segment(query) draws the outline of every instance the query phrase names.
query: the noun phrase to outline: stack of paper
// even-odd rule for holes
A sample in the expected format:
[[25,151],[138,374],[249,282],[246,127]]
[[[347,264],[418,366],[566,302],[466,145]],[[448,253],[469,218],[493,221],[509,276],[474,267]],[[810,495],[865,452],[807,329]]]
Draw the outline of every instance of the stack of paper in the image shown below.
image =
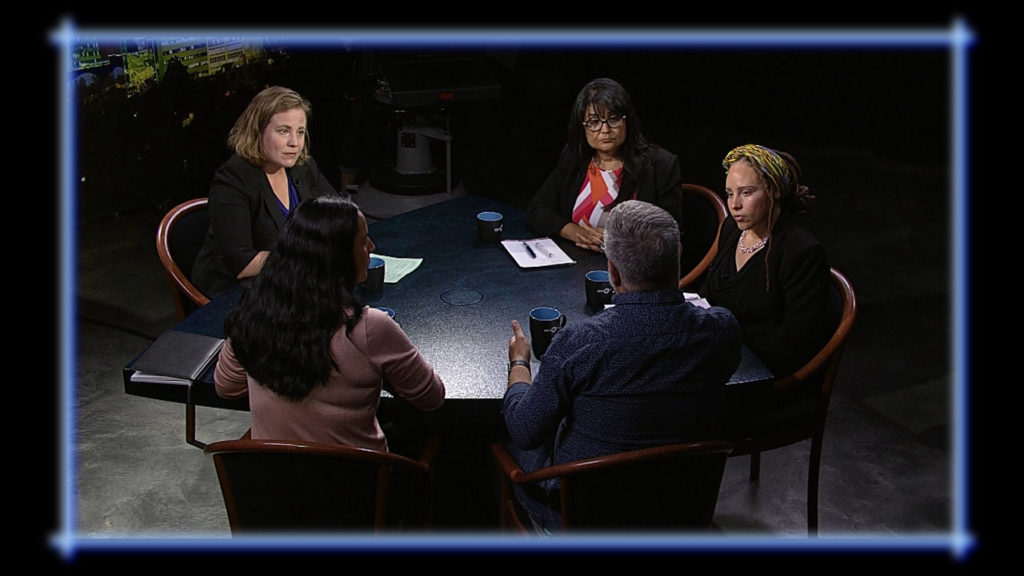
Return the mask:
[[546,238],[518,239],[507,239],[500,242],[521,268],[531,268],[571,264],[576,263],[557,245],[553,239],[545,237]]

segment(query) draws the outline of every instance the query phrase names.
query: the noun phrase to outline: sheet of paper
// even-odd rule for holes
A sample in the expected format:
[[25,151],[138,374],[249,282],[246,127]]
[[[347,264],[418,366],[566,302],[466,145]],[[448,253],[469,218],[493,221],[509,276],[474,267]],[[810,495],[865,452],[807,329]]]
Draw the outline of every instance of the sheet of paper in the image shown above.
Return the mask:
[[531,268],[571,264],[576,264],[551,238],[510,239],[502,240],[502,244],[506,250],[521,268]]
[[684,292],[684,299],[692,304],[701,308],[709,308],[710,306],[709,302],[698,294],[694,293]]
[[385,262],[385,273],[384,282],[390,284],[396,283],[419,267],[422,262],[422,258],[404,258],[387,256],[379,254],[371,254],[371,256],[382,258]]
[[179,385],[186,386],[190,385],[191,381],[183,378],[178,378],[136,371],[130,377],[131,382],[149,383]]

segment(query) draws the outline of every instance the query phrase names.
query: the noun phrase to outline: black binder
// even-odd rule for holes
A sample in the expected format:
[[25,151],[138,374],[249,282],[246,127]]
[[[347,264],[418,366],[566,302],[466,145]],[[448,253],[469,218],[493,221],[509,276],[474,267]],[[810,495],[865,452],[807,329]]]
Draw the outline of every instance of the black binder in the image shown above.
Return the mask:
[[171,329],[162,334],[143,353],[135,362],[132,367],[136,372],[131,376],[131,380],[136,382],[189,383],[200,378],[217,356],[225,341],[223,338],[218,338]]

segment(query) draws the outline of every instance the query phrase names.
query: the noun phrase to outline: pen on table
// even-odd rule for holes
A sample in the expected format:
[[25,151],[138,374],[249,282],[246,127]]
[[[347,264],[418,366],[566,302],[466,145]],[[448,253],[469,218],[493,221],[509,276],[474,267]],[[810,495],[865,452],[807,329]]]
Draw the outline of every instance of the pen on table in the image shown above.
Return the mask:
[[554,255],[541,245],[537,243],[536,248],[547,257],[549,258],[554,257],[552,256]]
[[529,244],[525,241],[522,242],[526,250],[530,257],[531,258],[536,258],[536,254],[535,253]]

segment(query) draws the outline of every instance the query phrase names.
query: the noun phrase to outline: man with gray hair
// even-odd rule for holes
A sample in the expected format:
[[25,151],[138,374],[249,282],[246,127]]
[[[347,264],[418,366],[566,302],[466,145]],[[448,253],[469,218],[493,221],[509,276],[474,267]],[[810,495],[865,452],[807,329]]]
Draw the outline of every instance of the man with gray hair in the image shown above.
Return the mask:
[[[571,321],[553,337],[534,378],[530,371],[530,345],[519,323],[513,319],[508,352],[510,371],[502,408],[509,437],[508,448],[526,473],[553,464],[653,446],[720,437],[723,416],[725,386],[740,362],[741,338],[739,325],[730,311],[720,307],[702,309],[686,301],[678,288],[680,243],[679,226],[668,212],[648,202],[628,200],[613,209],[605,226],[604,245],[610,281],[615,291],[614,306],[587,318]],[[556,531],[560,526],[556,480],[539,487],[516,487],[518,497],[539,531]]]

